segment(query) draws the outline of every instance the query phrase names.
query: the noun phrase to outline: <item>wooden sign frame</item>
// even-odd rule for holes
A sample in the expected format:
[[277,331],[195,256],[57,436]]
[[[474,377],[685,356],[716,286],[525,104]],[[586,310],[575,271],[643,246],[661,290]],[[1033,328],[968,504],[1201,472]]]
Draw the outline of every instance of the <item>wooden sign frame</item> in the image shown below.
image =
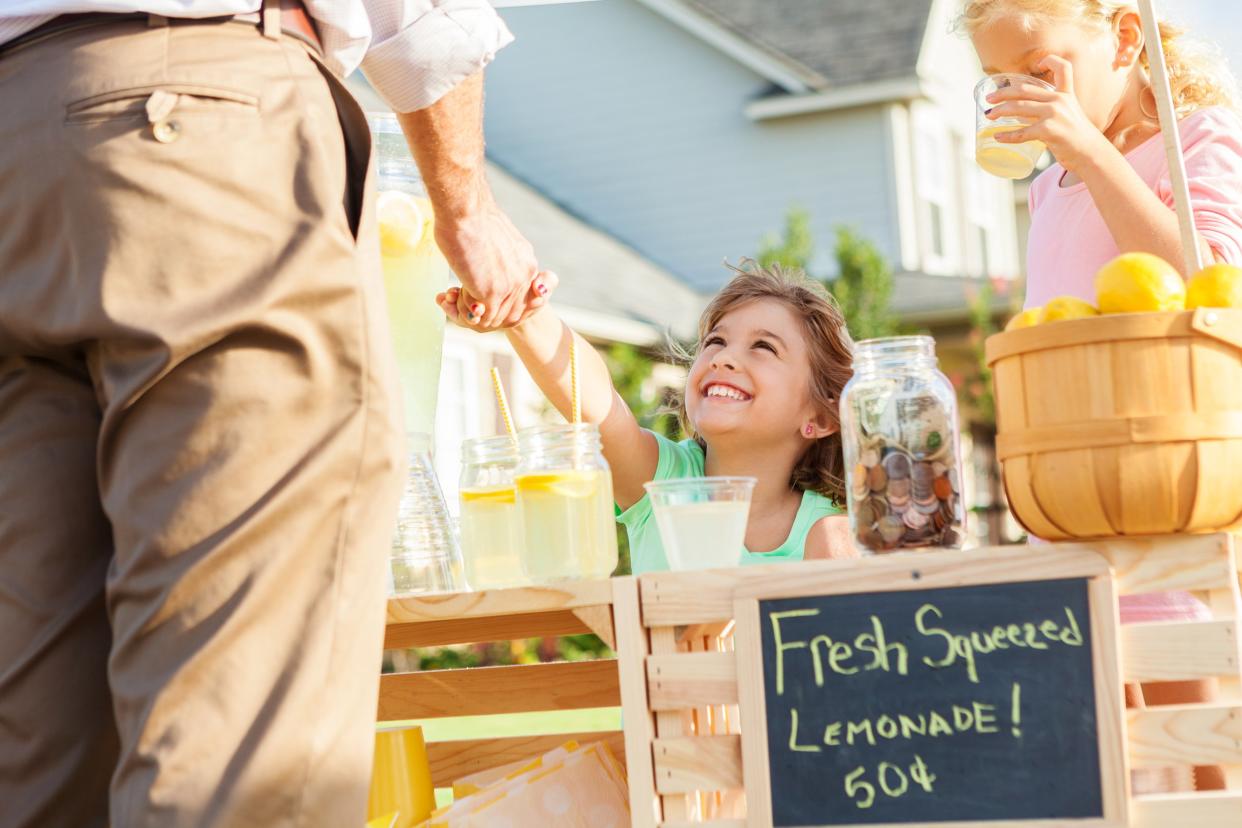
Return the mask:
[[[1022,548],[1013,551],[904,553],[843,562],[847,567],[825,569],[811,576],[802,571],[778,582],[739,588],[733,593],[744,784],[747,795],[747,828],[773,828],[764,672],[759,611],[760,600],[938,589],[1066,579],[1087,579],[1103,818],[1084,819],[986,820],[858,824],[856,828],[1061,828],[1071,822],[1078,828],[1125,828],[1128,824],[1129,774],[1126,755],[1120,658],[1117,637],[1119,622],[1112,575],[1108,562],[1102,556],[1060,552],[1049,546],[1047,551]],[[799,826],[803,828],[829,828],[825,826]]]

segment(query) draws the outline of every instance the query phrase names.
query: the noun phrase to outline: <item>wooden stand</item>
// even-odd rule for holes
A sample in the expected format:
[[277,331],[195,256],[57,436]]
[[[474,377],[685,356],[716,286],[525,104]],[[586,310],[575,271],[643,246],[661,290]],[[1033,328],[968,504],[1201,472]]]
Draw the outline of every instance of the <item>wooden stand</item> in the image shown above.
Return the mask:
[[[735,599],[806,585],[806,580],[865,582],[868,568],[846,560],[687,573],[665,573],[567,585],[560,589],[524,589],[394,600],[389,605],[388,647],[409,647],[595,632],[616,645],[617,660],[388,675],[381,679],[380,720],[387,720],[623,705],[624,731],[430,743],[429,751],[435,785],[446,786],[462,775],[503,765],[552,748],[566,740],[607,739],[617,757],[626,756],[633,826],[673,828],[703,823],[732,828],[746,825],[738,675],[755,667],[738,663],[732,644]],[[1198,594],[1214,611],[1211,621],[1130,624],[1119,629],[1123,681],[1134,683],[1217,678],[1220,690],[1214,703],[1125,711],[1129,768],[1219,765],[1226,768],[1228,792],[1135,796],[1128,803],[1129,823],[1136,828],[1237,828],[1242,810],[1242,612],[1238,560],[1231,536],[1219,534],[1061,544],[1030,549],[1022,571],[1038,572],[1043,557],[1102,556],[1112,568],[1116,593],[1126,595],[1183,590]],[[910,553],[903,557],[952,584],[953,553]],[[1013,562],[1013,547],[977,552]]]
[[[594,633],[614,648],[611,581],[581,581],[554,588],[527,588],[390,599],[384,648],[395,649],[515,640],[531,637]],[[443,670],[389,674],[380,678],[379,721],[420,720],[447,717],[609,707],[620,705],[617,660],[607,660]],[[585,743],[603,738],[620,760],[626,752],[620,731],[431,742],[427,745],[434,786],[447,787],[463,776],[509,764],[552,749],[571,739]]]

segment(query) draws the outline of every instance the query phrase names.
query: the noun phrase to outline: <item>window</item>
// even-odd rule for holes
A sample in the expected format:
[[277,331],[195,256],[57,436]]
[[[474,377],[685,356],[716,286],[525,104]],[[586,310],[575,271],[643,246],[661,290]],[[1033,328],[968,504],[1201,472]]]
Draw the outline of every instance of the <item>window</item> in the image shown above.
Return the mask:
[[954,158],[946,128],[933,113],[925,109],[917,109],[915,119],[915,156],[918,197],[924,230],[923,245],[928,270],[946,272],[953,269],[954,247],[951,240],[955,225],[952,220],[953,188],[951,169]]

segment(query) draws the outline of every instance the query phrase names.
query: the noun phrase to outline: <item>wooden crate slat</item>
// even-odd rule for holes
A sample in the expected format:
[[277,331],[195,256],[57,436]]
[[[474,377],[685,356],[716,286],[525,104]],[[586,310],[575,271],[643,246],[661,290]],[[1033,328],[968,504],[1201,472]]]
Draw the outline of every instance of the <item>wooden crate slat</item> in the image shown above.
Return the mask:
[[649,702],[654,711],[667,711],[714,705],[736,704],[738,700],[736,656],[733,652],[699,652],[682,654],[649,656],[647,660],[647,674]]
[[620,698],[616,659],[589,661],[458,669],[381,675],[378,720],[386,721],[619,706]]
[[390,623],[386,628],[384,648],[389,649],[424,647],[458,644],[470,644],[527,638],[585,634],[593,631],[574,611],[569,609],[538,613],[521,613],[505,616],[488,616],[476,618],[459,618],[420,622]]
[[1236,791],[1151,795],[1135,797],[1131,805],[1131,828],[1232,828],[1237,828],[1242,822],[1242,792]]
[[1234,674],[1240,671],[1237,621],[1225,620],[1187,623],[1167,622],[1133,624],[1120,627],[1124,680],[1131,683],[1187,680]]
[[1180,590],[1209,590],[1225,588],[1237,577],[1231,537],[1227,533],[1195,536],[1186,535],[1140,539],[1114,539],[1075,544],[1057,544],[1058,548],[1086,548],[1103,555],[1113,567],[1118,594],[1127,595]]
[[1169,767],[1191,765],[1242,765],[1242,705],[1195,704],[1157,707],[1127,711],[1127,734],[1132,767]]
[[742,770],[741,737],[734,735],[719,736],[700,736],[657,738],[653,745],[657,792],[663,794],[675,794],[734,789],[743,787]]
[[509,737],[492,739],[457,740],[428,742],[427,749],[433,784],[437,787],[448,787],[462,777],[538,756],[559,747],[572,740],[584,745],[597,741],[605,741],[610,750],[619,761],[624,761],[624,734],[620,731],[593,732]]
[[718,820],[709,820],[701,822],[696,821],[674,820],[661,822],[658,828],[746,828],[746,819],[720,819]]
[[632,828],[654,828],[660,818],[659,804],[654,785],[654,771],[651,746],[655,735],[655,717],[647,701],[647,685],[644,673],[644,657],[649,648],[648,631],[642,626],[637,583],[633,577],[616,578],[613,583],[615,632],[618,643],[617,653],[624,728],[625,750],[624,755],[627,771]]
[[553,586],[528,587],[420,596],[403,596],[389,599],[387,607],[387,623],[392,624],[532,613],[606,605],[611,603],[611,582],[606,580],[569,581]]

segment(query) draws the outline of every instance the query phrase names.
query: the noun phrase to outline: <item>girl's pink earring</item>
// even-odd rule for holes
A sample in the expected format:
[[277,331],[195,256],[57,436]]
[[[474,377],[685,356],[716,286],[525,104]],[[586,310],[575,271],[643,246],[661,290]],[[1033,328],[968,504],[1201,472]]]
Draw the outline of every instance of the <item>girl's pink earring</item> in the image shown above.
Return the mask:
[[808,424],[805,431],[807,437],[813,436],[814,431],[812,425]]

